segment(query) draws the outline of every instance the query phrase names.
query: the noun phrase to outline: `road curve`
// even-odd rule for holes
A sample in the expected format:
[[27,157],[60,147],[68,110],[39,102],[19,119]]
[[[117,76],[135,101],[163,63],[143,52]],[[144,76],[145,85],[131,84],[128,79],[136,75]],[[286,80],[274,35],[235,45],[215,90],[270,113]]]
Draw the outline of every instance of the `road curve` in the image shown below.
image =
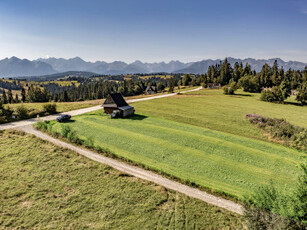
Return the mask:
[[[55,120],[59,115],[64,114],[68,114],[72,116],[78,115],[102,109],[102,105],[97,105],[99,106],[94,106],[92,107],[75,110],[61,113],[47,116],[39,118],[41,121],[50,120]],[[0,130],[4,130],[13,128],[17,128],[25,126],[36,123],[37,122],[37,118],[34,118],[30,119],[20,121],[1,124],[0,126]],[[167,97],[173,96],[177,94],[178,93],[172,93],[170,94],[160,95],[142,98],[137,99],[133,99],[127,100],[128,103],[132,103],[136,102],[149,100]],[[203,87],[198,87],[198,88],[181,92],[184,93],[191,92],[200,90]]]
[[122,172],[136,177],[145,180],[153,182],[167,188],[184,194],[190,197],[196,198],[208,203],[222,208],[241,215],[243,214],[243,207],[237,203],[209,194],[205,192],[168,179],[162,176],[147,170],[133,166],[128,164],[111,158],[105,157],[89,150],[75,146],[73,145],[52,137],[33,128],[32,124],[23,126],[18,129],[48,141],[54,144],[74,151],[90,159],[101,163],[109,166]]

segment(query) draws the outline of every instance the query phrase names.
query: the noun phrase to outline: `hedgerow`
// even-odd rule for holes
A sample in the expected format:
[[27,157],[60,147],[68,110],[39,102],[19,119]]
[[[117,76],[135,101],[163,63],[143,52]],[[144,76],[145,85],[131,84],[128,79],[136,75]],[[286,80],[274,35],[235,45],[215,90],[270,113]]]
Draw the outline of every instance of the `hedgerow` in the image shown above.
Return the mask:
[[259,128],[260,128],[270,135],[271,138],[276,139],[283,144],[290,147],[293,147],[300,150],[307,151],[307,129],[297,126],[291,124],[284,119],[271,118],[263,117],[259,115],[251,114],[247,114],[246,116],[249,121],[253,124],[254,124]]

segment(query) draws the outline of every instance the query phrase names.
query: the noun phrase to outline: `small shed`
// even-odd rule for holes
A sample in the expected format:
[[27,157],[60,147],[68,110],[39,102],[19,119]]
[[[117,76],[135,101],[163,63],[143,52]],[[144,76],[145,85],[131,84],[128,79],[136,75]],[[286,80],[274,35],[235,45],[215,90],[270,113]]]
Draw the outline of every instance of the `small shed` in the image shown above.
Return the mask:
[[109,94],[102,106],[104,107],[104,111],[105,113],[110,115],[113,117],[126,117],[134,114],[134,107],[131,106],[127,104],[127,103],[123,97],[120,93],[113,93]]
[[213,89],[217,89],[221,88],[221,84],[219,83],[208,83],[207,88]]
[[155,86],[147,86],[147,88],[145,90],[145,94],[149,95],[154,94],[158,93],[157,92],[157,90]]

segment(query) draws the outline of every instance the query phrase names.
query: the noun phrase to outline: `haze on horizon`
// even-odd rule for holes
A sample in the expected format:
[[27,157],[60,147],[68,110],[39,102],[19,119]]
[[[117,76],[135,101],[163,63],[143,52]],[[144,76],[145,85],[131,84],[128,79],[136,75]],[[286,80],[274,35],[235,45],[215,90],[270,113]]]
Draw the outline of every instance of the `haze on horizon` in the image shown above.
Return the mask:
[[88,61],[100,60],[109,62],[118,60],[130,63],[138,59],[144,62],[155,62],[175,60],[186,62],[198,61],[204,59],[222,59],[226,57],[266,59],[278,57],[287,61],[292,60],[296,61],[307,62],[307,2],[303,0],[286,0],[232,1],[222,0],[218,1],[208,0],[204,1],[198,0],[187,1],[179,0],[158,0],[154,1],[128,0],[101,1],[97,0],[86,1],[74,0],[30,0],[26,1],[18,0],[2,0],[0,4],[0,59],[13,56],[32,60],[37,58],[56,57],[70,58],[78,56]]

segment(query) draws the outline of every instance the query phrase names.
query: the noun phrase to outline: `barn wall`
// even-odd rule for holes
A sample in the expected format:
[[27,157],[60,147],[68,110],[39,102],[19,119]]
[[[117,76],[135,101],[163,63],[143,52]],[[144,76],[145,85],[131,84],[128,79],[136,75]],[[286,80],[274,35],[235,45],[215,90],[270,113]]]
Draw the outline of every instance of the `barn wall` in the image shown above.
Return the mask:
[[106,114],[112,114],[112,112],[116,109],[118,108],[106,108],[105,106],[104,111]]
[[130,108],[130,109],[123,110],[123,117],[126,117],[134,114],[134,108]]

